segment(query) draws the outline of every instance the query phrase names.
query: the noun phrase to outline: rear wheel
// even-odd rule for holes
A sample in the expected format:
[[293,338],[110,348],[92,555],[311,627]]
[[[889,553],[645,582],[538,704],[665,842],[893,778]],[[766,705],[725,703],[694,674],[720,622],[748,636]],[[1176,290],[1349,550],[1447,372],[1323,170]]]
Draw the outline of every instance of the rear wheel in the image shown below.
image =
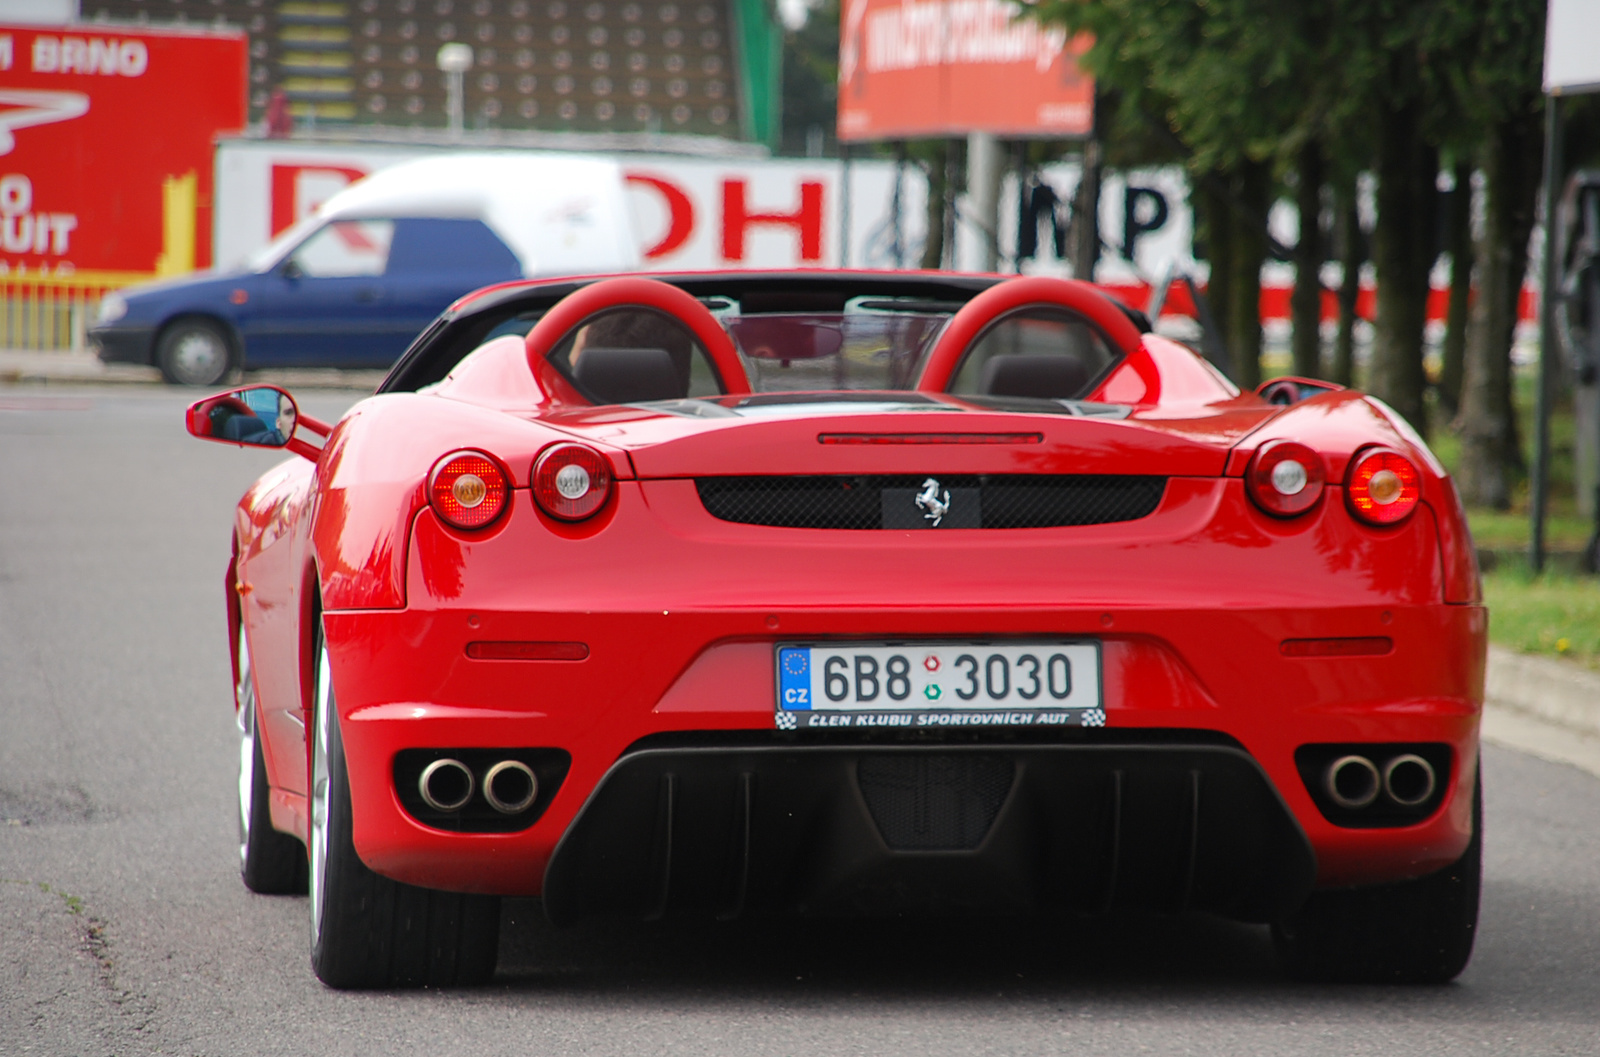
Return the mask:
[[1272,933],[1281,964],[1291,976],[1308,980],[1389,983],[1444,983],[1464,970],[1473,949],[1479,908],[1482,850],[1481,771],[1474,794],[1473,835],[1464,856],[1444,870],[1416,880],[1368,888],[1313,893],[1297,913],[1273,926]]
[[273,830],[270,814],[270,790],[260,738],[257,733],[257,705],[249,653],[241,628],[238,651],[239,684],[236,689],[237,721],[240,733],[238,793],[239,847],[241,876],[248,889],[261,894],[293,894],[306,892],[307,884],[307,858],[305,846],[295,837]]
[[439,892],[402,884],[376,874],[360,860],[353,846],[351,800],[327,652],[318,633],[314,690],[310,865],[310,891],[313,970],[324,983],[335,988],[458,986],[484,982],[492,975],[498,948],[499,898]]
[[205,319],[189,318],[175,321],[162,332],[157,344],[157,364],[165,380],[172,384],[200,387],[214,386],[222,382],[233,368],[233,353],[227,334],[216,324]]

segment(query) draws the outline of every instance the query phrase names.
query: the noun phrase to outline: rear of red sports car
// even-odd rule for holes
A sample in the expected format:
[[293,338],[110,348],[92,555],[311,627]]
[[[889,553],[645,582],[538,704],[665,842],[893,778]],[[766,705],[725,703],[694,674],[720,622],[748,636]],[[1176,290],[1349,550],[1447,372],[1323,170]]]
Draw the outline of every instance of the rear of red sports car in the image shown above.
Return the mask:
[[[364,867],[405,887],[482,895],[539,896],[557,923],[595,915],[950,912],[1095,913],[1129,905],[1272,922],[1289,967],[1313,974],[1405,979],[1447,978],[1465,963],[1476,917],[1477,747],[1485,625],[1471,553],[1451,483],[1418,439],[1381,405],[1352,392],[1306,384],[1288,408],[1236,391],[1187,350],[1149,335],[1113,333],[1079,377],[990,346],[1011,313],[1042,334],[1037,296],[998,308],[961,337],[962,315],[927,330],[921,380],[949,359],[941,384],[801,391],[783,388],[782,371],[847,353],[862,338],[845,323],[796,330],[801,312],[721,316],[750,374],[768,373],[769,391],[672,399],[533,401],[517,396],[521,336],[488,344],[424,393],[378,396],[345,419],[321,459],[316,538],[330,697],[347,776],[350,840]],[[569,334],[540,393],[605,385],[602,367],[644,362]],[[974,374],[968,361],[984,349],[1010,363]]]

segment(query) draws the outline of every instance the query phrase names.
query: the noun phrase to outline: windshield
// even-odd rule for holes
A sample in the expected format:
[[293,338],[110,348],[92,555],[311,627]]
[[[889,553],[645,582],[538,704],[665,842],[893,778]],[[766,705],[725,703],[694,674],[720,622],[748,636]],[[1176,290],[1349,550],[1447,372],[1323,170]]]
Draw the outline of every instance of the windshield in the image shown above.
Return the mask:
[[851,305],[843,313],[779,313],[744,315],[731,312],[720,314],[719,319],[732,337],[742,359],[753,390],[758,393],[830,390],[902,390],[912,388],[929,351],[950,317],[948,313],[897,311],[892,303],[879,300],[870,307]]
[[284,231],[267,245],[250,256],[246,262],[246,267],[250,272],[259,273],[269,271],[285,258],[295,247],[323,222],[320,216],[313,214],[302,219]]
[[[925,298],[863,295],[834,298],[826,308],[801,308],[803,289],[775,311],[759,311],[777,298],[770,294],[734,296],[701,293],[697,298],[730,337],[753,394],[893,393],[914,390],[933,350],[963,302]],[[1070,310],[1027,305],[997,317],[969,344],[945,390],[981,401],[1028,401],[1041,405],[1084,400],[1122,357],[1093,324]],[[681,324],[657,310],[624,305],[599,313],[571,331],[545,357],[593,404],[634,403],[713,396],[727,391],[704,349]],[[508,334],[527,335],[547,307],[485,318],[472,339],[476,345]]]

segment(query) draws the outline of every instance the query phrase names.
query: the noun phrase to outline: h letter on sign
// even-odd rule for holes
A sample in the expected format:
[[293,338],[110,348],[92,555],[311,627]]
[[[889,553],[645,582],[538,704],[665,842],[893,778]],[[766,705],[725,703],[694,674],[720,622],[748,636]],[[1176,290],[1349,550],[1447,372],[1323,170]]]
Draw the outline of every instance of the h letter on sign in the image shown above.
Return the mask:
[[747,181],[740,179],[723,180],[723,223],[722,256],[729,261],[741,261],[745,258],[747,230],[755,224],[794,228],[800,240],[800,259],[805,262],[820,262],[822,257],[823,203],[823,184],[816,182],[800,183],[800,206],[793,212],[751,212],[747,199]]

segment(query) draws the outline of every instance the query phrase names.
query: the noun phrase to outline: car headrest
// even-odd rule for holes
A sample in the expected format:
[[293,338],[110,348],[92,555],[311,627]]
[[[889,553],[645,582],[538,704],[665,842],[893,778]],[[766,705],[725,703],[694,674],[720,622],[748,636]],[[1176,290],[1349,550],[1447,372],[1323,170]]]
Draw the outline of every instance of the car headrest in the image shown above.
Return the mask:
[[584,348],[575,358],[572,369],[573,379],[584,394],[603,403],[630,403],[684,398],[687,394],[687,385],[670,353],[661,348]]
[[1081,360],[1072,355],[1023,355],[1008,354],[992,356],[985,365],[981,376],[980,391],[987,395],[1043,398],[1050,399],[1068,399],[1080,396],[1089,379],[1087,370]]

